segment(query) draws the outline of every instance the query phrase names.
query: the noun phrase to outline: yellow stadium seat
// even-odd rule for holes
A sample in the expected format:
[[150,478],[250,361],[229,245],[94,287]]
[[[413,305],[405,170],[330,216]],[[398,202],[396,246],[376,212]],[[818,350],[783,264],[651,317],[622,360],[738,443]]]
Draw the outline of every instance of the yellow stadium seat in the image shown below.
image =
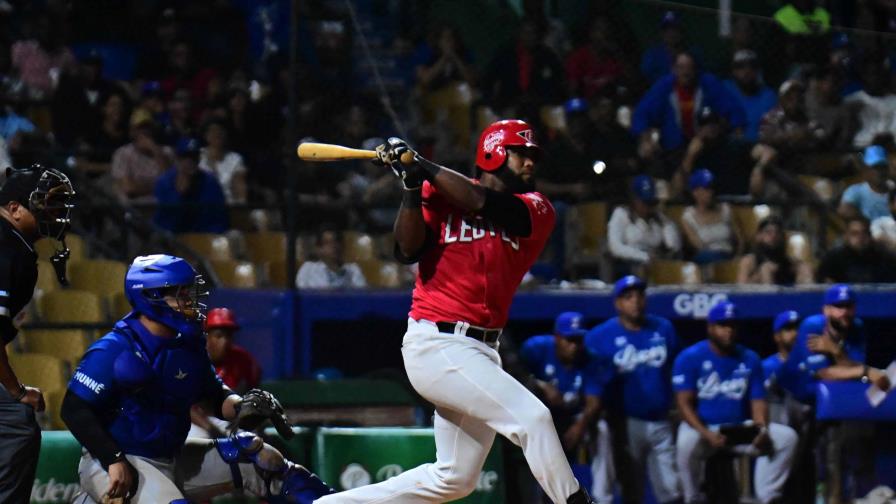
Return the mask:
[[803,185],[810,189],[820,198],[825,201],[832,201],[837,194],[836,187],[834,183],[829,178],[825,177],[806,175],[798,175],[798,178]]
[[92,341],[84,331],[77,329],[29,329],[22,334],[26,352],[48,355],[61,359],[71,366],[77,363],[84,354]]
[[607,228],[607,204],[603,202],[589,202],[575,206],[569,217],[569,221],[571,228],[572,236],[576,237],[573,242],[579,252],[586,254],[597,254],[606,236]]
[[110,297],[110,314],[113,319],[120,319],[131,311],[131,306],[124,292],[119,290]]
[[203,258],[212,261],[221,261],[235,259],[231,247],[230,242],[226,236],[207,233],[185,233],[177,236],[179,241],[191,249]]
[[285,233],[281,232],[265,231],[266,232],[247,233],[245,237],[247,252],[249,260],[256,263],[261,263],[285,260],[287,253],[286,249],[287,241]]
[[[66,244],[70,251],[70,262],[76,262],[86,258],[86,246],[83,238],[76,234],[68,233],[65,238]],[[35,250],[39,258],[47,260],[59,249],[61,248],[61,244],[57,240],[46,238],[37,241],[35,244]]]
[[735,258],[729,260],[716,262],[711,265],[712,269],[712,278],[713,282],[723,284],[732,284],[737,283],[737,278],[740,258]]
[[369,259],[358,263],[361,270],[369,287],[378,288],[396,288],[400,286],[401,282],[400,269],[398,263],[390,261],[382,261],[378,259]]
[[806,233],[797,231],[787,231],[787,254],[789,258],[795,261],[800,261],[809,263],[814,262],[814,257],[811,240]]
[[254,265],[251,262],[227,260],[211,261],[213,269],[214,269],[222,286],[232,288],[253,288],[258,287],[258,280]]
[[375,258],[375,251],[374,240],[369,234],[352,231],[346,231],[343,235],[344,256],[345,262],[359,262],[369,260]]
[[106,321],[101,299],[96,293],[71,289],[50,292],[42,297],[39,303],[39,312],[42,320],[49,322],[94,323],[100,323]]
[[55,356],[32,353],[23,353],[10,356],[9,361],[17,376],[21,382],[27,385],[40,388],[42,390],[64,390],[67,386],[67,382],[70,375],[68,365],[61,359]]
[[67,425],[62,421],[60,412],[61,410],[61,405],[65,395],[66,389],[52,390],[42,390],[44,396],[46,421],[42,428],[56,430],[68,430]]
[[702,280],[699,266],[694,263],[686,261],[670,260],[655,260],[647,266],[647,276],[650,283],[657,285],[693,285],[701,283]]
[[667,204],[663,210],[663,213],[671,220],[681,229],[681,219],[684,212],[688,205],[678,204]]
[[73,263],[69,267],[69,278],[72,288],[82,290],[90,291],[102,296],[106,296],[122,290],[124,286],[124,280],[127,270],[127,265],[119,261],[96,259],[88,259]]
[[567,123],[565,113],[562,106],[543,106],[540,110],[540,117],[544,125],[549,128],[558,131],[565,131],[567,128]]
[[759,222],[774,213],[773,207],[763,204],[753,206],[733,205],[731,207],[736,221],[742,231],[749,241],[752,241],[758,228]]
[[[285,260],[281,261],[272,261],[267,264],[267,269],[268,279],[271,286],[279,288],[288,288],[295,284],[295,277],[291,278],[287,276],[286,265],[287,264]],[[297,273],[303,261],[298,261],[294,272]]]
[[39,299],[45,294],[59,289],[60,287],[55,271],[49,260],[37,260],[38,272],[38,277],[34,293],[34,298]]

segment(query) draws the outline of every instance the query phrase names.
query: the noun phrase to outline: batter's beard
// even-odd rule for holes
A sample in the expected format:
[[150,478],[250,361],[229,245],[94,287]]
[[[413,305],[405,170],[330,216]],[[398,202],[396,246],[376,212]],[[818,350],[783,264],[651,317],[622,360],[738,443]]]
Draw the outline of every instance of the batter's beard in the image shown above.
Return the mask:
[[534,179],[532,182],[525,182],[521,176],[516,174],[505,165],[495,172],[495,174],[502,182],[508,192],[516,194],[522,194],[535,191]]

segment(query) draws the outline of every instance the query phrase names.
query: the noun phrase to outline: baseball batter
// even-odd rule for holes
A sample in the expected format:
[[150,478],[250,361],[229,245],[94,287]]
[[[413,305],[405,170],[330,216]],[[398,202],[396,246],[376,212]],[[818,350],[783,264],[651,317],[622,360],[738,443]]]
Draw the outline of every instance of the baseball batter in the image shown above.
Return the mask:
[[548,199],[534,191],[535,164],[540,154],[529,125],[519,120],[502,120],[487,127],[479,137],[476,158],[478,180],[428,161],[414,152],[415,163],[405,166],[398,159],[411,148],[403,140],[392,138],[378,149],[381,162],[389,164],[404,184],[403,199],[394,227],[397,258],[407,263],[420,261],[402,353],[408,377],[417,391],[435,405],[434,425],[437,460],[380,483],[321,498],[319,504],[377,503],[410,504],[453,501],[472,493],[497,431],[521,447],[535,477],[554,504],[593,502],[573,476],[547,408],[532,393],[502,369],[497,341],[507,320],[510,303],[520,281],[541,252],[555,224],[555,212]]
[[280,404],[268,393],[252,389],[241,398],[222,383],[210,362],[202,332],[203,306],[199,301],[203,281],[184,259],[165,255],[152,255],[135,258],[126,275],[125,290],[133,311],[116,324],[112,330],[88,349],[78,366],[62,403],[62,418],[84,449],[79,466],[80,486],[86,494],[75,500],[80,504],[118,499],[135,504],[146,503],[186,504],[189,499],[203,499],[242,488],[273,503],[308,503],[331,490],[303,467],[289,461],[250,431],[216,439],[188,439],[191,405],[206,400],[219,417],[235,420],[238,426],[253,429],[269,418],[284,436],[290,435]]

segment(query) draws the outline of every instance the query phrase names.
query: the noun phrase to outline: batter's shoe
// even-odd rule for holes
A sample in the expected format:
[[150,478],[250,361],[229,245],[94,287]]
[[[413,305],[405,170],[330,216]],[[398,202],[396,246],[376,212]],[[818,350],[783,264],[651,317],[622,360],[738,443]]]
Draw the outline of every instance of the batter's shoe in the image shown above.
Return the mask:
[[596,504],[596,501],[590,497],[584,489],[580,488],[577,492],[568,497],[567,504]]

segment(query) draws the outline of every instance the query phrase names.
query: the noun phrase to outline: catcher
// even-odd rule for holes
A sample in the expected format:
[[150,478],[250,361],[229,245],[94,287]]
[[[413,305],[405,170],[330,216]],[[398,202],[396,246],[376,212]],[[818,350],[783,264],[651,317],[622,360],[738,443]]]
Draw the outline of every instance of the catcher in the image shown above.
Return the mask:
[[84,448],[79,466],[80,484],[84,493],[74,502],[119,502],[180,504],[242,489],[273,503],[308,503],[333,491],[303,467],[288,460],[252,432],[243,431],[218,439],[188,438],[191,404],[207,400],[217,416],[230,420],[243,429],[253,430],[269,419],[285,438],[293,436],[279,402],[270,394],[253,388],[242,398],[220,382],[209,359],[202,330],[204,304],[200,303],[204,281],[185,260],[167,255],[138,256],[128,269],[124,288],[133,310],[87,350],[69,385],[62,407],[62,418]]

